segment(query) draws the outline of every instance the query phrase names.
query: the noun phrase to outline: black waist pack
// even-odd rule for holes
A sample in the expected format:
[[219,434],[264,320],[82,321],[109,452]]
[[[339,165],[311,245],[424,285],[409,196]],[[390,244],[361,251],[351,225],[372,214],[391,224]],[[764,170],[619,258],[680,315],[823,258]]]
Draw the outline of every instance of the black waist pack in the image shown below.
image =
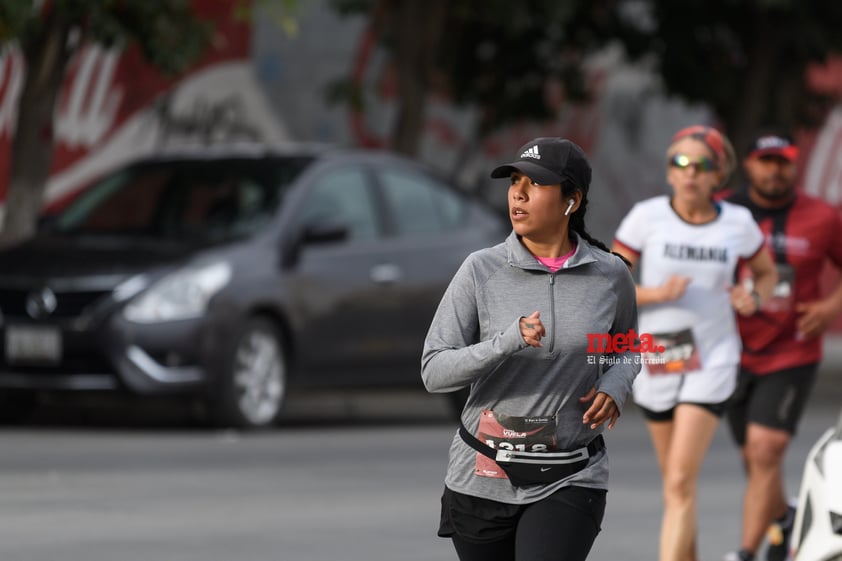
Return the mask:
[[518,486],[555,482],[570,476],[581,470],[587,465],[590,458],[605,447],[603,436],[599,435],[586,446],[570,451],[536,452],[525,452],[503,449],[495,449],[488,446],[474,436],[460,422],[459,433],[464,442],[483,455],[495,461],[506,474],[513,485]]

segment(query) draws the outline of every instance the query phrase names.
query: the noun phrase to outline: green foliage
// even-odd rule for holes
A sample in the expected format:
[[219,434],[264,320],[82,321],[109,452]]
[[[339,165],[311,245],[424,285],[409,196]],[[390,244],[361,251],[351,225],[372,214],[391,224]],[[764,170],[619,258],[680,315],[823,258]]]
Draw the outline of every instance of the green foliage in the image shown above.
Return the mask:
[[477,103],[486,110],[480,132],[484,134],[513,121],[547,119],[555,110],[548,102],[546,91],[549,82],[561,86],[565,100],[573,103],[587,101],[590,96],[582,69],[583,56],[603,40],[599,23],[600,2],[560,2],[549,0],[532,0],[514,3],[501,0],[487,1],[464,1],[452,12],[444,36],[455,42],[439,51],[439,68],[447,76],[451,94],[458,103]]
[[22,32],[27,21],[31,18],[32,6],[31,0],[3,0],[0,4],[0,45],[1,45],[19,36]]
[[253,21],[255,9],[260,12],[260,17],[266,17],[281,29],[289,38],[295,38],[299,31],[298,20],[299,0],[239,0],[235,8],[235,17],[242,21]]
[[3,0],[0,4],[0,41],[19,40],[25,47],[28,43],[42,41],[46,32],[44,22],[50,18],[79,35],[76,44],[89,40],[108,46],[136,43],[148,61],[166,73],[177,73],[183,71],[201,55],[209,43],[213,30],[211,24],[196,19],[189,0],[62,0],[40,3],[29,0]]
[[[547,96],[548,85],[559,85],[565,102],[578,103],[590,99],[582,65],[585,56],[620,34],[627,37],[630,45],[639,34],[617,17],[616,0],[519,0],[453,0],[449,3],[440,44],[426,46],[436,52],[434,73],[454,101],[461,104],[475,104],[482,108],[480,136],[512,122],[547,119],[558,109]],[[332,0],[331,5],[341,15],[368,13],[373,21],[379,17],[378,36],[380,46],[394,53],[397,35],[405,31],[390,21],[396,10],[395,3],[375,0]],[[330,89],[332,99],[340,99],[343,92],[350,96],[345,101],[359,104],[361,97],[358,92],[341,82]],[[394,60],[397,66],[407,62]]]
[[129,0],[121,2],[102,0],[105,9],[100,12],[100,17],[96,22],[92,21],[92,37],[96,40],[115,43],[125,38],[130,38],[138,44],[145,57],[150,63],[168,73],[173,74],[181,72],[198,59],[207,46],[213,30],[211,25],[198,19],[193,15],[190,0],[161,0],[157,1]]
[[338,104],[342,103],[346,104],[354,111],[361,111],[364,107],[363,93],[360,86],[350,79],[336,79],[329,84],[326,89],[326,101],[330,104]]
[[659,56],[661,73],[668,89],[688,100],[706,102],[723,118],[733,120],[742,91],[748,86],[746,79],[762,64],[772,64],[771,82],[765,94],[769,98],[754,100],[765,108],[761,120],[769,122],[782,119],[796,123],[809,124],[805,111],[810,102],[810,92],[800,91],[800,106],[788,108],[793,112],[789,119],[783,114],[785,102],[775,97],[784,89],[803,87],[804,71],[807,63],[824,61],[830,52],[842,52],[842,3],[837,0],[813,0],[809,2],[792,0],[685,0],[678,2],[667,0],[654,0],[654,17],[658,25],[651,33],[649,47]]
[[[644,57],[655,62],[668,92],[691,102],[706,103],[727,123],[748,127],[756,121],[814,125],[821,112],[815,109],[820,98],[804,89],[804,72],[808,62],[825,60],[829,52],[842,52],[842,2],[836,0],[592,0],[450,0],[440,44],[426,46],[436,51],[437,81],[456,102],[481,107],[483,115],[480,135],[515,121],[547,118],[556,109],[547,103],[547,85],[559,85],[564,103],[587,102],[590,93],[581,67],[588,55],[611,43],[621,43],[630,59]],[[368,14],[371,21],[378,21],[380,46],[394,53],[395,37],[403,31],[388,20],[401,4],[387,0],[332,0],[331,4],[340,15]],[[335,99],[347,94],[346,101],[361,102],[359,92],[344,83],[330,90]],[[740,122],[742,113],[752,113],[751,117]],[[406,61],[393,60],[398,67]]]

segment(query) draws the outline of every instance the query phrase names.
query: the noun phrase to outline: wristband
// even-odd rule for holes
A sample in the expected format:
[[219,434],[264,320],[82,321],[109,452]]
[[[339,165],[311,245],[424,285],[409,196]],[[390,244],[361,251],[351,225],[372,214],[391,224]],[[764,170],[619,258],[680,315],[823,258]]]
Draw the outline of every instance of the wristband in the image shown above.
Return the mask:
[[762,303],[761,298],[759,294],[756,290],[752,290],[751,295],[754,301],[756,310],[760,311],[762,307]]

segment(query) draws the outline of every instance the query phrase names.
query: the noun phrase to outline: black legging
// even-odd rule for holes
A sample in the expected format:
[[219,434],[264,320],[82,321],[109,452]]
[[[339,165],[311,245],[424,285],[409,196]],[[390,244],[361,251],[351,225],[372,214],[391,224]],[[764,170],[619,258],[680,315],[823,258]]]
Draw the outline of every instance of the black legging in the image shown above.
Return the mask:
[[451,536],[460,561],[585,561],[600,530],[605,508],[605,492],[575,487],[561,490],[548,498],[526,506],[517,521],[516,531],[502,540],[482,543],[469,542],[456,535]]

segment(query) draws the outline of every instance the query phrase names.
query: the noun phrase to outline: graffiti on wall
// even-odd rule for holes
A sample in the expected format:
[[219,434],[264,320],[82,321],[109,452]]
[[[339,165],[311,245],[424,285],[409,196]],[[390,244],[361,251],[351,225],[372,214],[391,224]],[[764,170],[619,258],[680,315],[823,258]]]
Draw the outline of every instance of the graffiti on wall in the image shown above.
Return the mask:
[[[94,45],[84,46],[71,61],[58,98],[54,122],[55,143],[51,173],[46,192],[47,203],[66,196],[105,172],[127,161],[162,149],[173,143],[260,140],[275,143],[287,139],[286,130],[265,99],[251,71],[251,23],[235,16],[234,1],[196,0],[196,13],[213,21],[218,39],[189,71],[178,77],[165,76],[147,63],[135,46],[121,51]],[[12,46],[0,52],[0,199],[5,197],[17,109],[26,70],[25,63],[18,49]]]
[[197,97],[192,99],[189,107],[181,109],[176,108],[173,94],[166,94],[156,101],[152,108],[160,144],[164,144],[174,141],[192,140],[202,144],[209,144],[223,142],[250,141],[256,142],[264,139],[256,124],[249,121],[249,113],[244,100],[236,93],[217,100],[206,97]]

